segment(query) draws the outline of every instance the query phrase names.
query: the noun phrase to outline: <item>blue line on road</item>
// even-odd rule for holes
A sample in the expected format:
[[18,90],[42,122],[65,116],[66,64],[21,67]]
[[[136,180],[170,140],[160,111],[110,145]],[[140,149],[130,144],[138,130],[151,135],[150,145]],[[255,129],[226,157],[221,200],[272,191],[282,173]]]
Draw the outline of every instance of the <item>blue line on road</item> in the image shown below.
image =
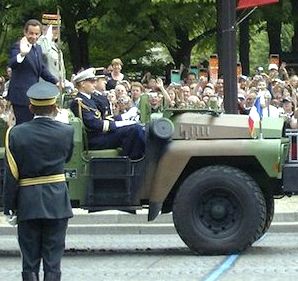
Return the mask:
[[232,266],[235,262],[239,256],[240,255],[230,255],[230,256],[226,258],[224,262],[220,265],[220,267],[211,273],[204,281],[215,281],[224,273],[232,267]]
[[[203,281],[214,281],[218,280],[219,277],[232,267],[235,262],[239,257],[240,255],[238,254],[236,255],[231,255],[225,259],[223,263],[216,269],[209,274]],[[266,238],[267,234],[266,232],[262,237],[258,240],[252,245],[256,245],[261,242]]]

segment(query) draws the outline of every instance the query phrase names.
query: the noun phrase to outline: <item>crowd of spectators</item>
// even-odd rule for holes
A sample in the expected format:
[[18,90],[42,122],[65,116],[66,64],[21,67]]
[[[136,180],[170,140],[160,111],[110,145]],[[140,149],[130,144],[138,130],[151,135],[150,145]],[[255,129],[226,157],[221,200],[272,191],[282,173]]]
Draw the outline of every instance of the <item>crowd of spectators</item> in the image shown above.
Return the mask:
[[10,125],[14,125],[15,121],[14,118],[13,111],[10,104],[6,99],[7,94],[12,70],[10,67],[7,67],[5,76],[0,76],[0,120],[2,120],[10,126]]
[[268,71],[264,71],[263,67],[257,68],[255,75],[251,77],[241,76],[239,78],[238,96],[239,106],[239,114],[249,114],[250,109],[253,105],[256,98],[261,95],[265,98],[264,110],[263,111],[264,117],[270,116],[275,117],[282,117],[288,120],[293,117],[297,106],[297,100],[298,76],[293,73],[289,75],[283,62],[280,67],[275,64],[269,64]]
[[[115,115],[124,113],[134,106],[139,107],[140,101],[145,95],[148,102],[148,109],[150,113],[161,113],[165,108],[190,109],[205,109],[216,110],[224,112],[224,82],[222,78],[212,81],[206,76],[197,77],[195,73],[190,72],[178,83],[173,82],[166,86],[161,78],[152,76],[150,73],[146,73],[140,82],[129,81],[124,74],[120,75],[123,65],[120,59],[113,59],[110,73],[105,69],[105,84],[110,86],[103,89],[102,94],[107,96],[110,102]],[[262,95],[263,105],[263,116],[282,117],[287,120],[293,117],[297,106],[298,84],[298,77],[295,73],[289,75],[284,63],[279,66],[275,64],[270,64],[266,71],[263,67],[258,67],[255,72],[251,77],[240,75],[238,78],[238,113],[248,115],[257,97]],[[112,74],[116,68],[118,73],[117,75]],[[117,76],[121,79],[112,78]],[[116,67],[115,62],[118,64]]]

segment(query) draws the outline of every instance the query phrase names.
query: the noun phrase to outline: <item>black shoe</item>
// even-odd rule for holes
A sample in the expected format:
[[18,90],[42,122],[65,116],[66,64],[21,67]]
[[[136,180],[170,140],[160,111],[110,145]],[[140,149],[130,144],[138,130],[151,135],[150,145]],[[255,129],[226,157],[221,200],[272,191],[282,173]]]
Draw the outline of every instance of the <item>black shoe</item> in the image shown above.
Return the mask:
[[61,272],[45,272],[44,275],[44,281],[60,281],[61,279]]
[[25,281],[39,281],[39,277],[38,273],[32,272],[22,272],[22,280]]

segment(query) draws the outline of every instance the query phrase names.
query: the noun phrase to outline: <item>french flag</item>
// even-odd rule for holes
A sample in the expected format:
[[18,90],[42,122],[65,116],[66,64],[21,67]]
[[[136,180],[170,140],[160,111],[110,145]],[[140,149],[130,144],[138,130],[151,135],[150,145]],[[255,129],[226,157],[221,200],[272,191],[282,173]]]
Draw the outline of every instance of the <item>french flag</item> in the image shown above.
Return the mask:
[[248,119],[249,131],[252,137],[253,136],[254,136],[255,129],[255,125],[256,123],[261,121],[263,117],[263,109],[261,105],[261,96],[258,96],[255,101],[253,106],[250,111]]

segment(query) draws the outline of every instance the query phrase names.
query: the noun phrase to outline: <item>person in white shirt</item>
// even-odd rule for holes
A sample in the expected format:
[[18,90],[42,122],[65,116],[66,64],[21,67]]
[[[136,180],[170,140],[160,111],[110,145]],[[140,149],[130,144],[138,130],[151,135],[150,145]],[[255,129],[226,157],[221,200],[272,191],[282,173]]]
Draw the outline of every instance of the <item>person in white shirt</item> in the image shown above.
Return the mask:
[[279,110],[275,107],[276,106],[271,105],[271,101],[272,97],[270,92],[269,91],[266,86],[266,82],[264,80],[260,80],[258,84],[258,93],[257,93],[261,98],[261,105],[263,109],[263,118],[270,117],[274,117],[278,118],[280,114]]

